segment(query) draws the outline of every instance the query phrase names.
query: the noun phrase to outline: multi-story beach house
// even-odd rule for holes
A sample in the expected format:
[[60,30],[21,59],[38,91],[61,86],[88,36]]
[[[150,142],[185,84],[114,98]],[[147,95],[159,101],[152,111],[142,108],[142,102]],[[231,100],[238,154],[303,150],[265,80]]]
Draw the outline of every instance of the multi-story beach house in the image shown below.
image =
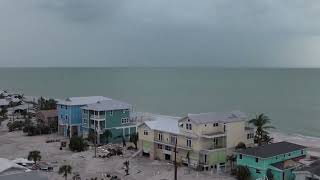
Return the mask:
[[64,100],[60,100],[57,102],[58,120],[59,124],[58,128],[58,132],[66,137],[73,137],[71,136],[76,135],[78,136],[82,134],[82,128],[81,130],[82,122],[82,114],[81,107],[82,107],[89,104],[97,103],[98,101],[109,100],[111,99],[105,97],[99,96],[90,96],[88,97],[71,97],[67,98]]
[[227,159],[227,155],[232,153],[235,147],[241,142],[245,143],[248,147],[254,144],[253,139],[254,129],[245,127],[247,118],[245,114],[238,111],[228,113],[215,113],[215,112],[195,114],[190,114],[183,118],[179,118],[164,116],[156,116],[152,121],[146,121],[138,127],[139,137],[139,146],[142,150],[143,155],[148,156],[152,159],[167,160],[171,161],[174,160],[174,148],[177,147],[177,161],[195,167],[201,167],[203,170],[218,169],[226,164]]
[[285,142],[281,142],[250,148],[244,149],[237,152],[237,165],[245,166],[249,169],[250,173],[250,177],[252,180],[259,179],[266,179],[267,176],[269,180],[270,179],[279,180],[294,180],[295,178],[293,171],[303,165],[298,161],[306,157],[307,147],[287,142],[283,141]]
[[[130,118],[130,114],[132,110],[132,106],[127,103],[115,100],[107,100],[103,101],[100,101],[96,103],[87,105],[82,107],[82,122],[83,136],[87,137],[90,131],[97,133],[97,141],[99,144],[103,144],[107,142],[120,142],[124,137],[127,141],[131,134],[137,132],[135,122]],[[107,130],[111,131],[113,137],[106,139],[106,136],[100,136]]]

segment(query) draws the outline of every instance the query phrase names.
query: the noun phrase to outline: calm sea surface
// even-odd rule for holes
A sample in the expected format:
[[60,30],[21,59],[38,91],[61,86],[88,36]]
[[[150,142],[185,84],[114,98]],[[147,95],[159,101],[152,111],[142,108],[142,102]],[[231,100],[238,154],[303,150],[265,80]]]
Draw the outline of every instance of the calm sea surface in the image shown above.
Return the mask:
[[304,135],[320,137],[320,69],[227,69],[205,68],[4,68],[0,69],[0,89],[21,90],[27,95],[44,96],[59,98],[71,96],[78,96],[101,95],[129,102],[134,105],[136,111],[149,112],[181,116],[191,113],[239,110],[249,113],[251,117],[256,113],[266,113],[272,120],[277,129],[289,133],[296,133]]

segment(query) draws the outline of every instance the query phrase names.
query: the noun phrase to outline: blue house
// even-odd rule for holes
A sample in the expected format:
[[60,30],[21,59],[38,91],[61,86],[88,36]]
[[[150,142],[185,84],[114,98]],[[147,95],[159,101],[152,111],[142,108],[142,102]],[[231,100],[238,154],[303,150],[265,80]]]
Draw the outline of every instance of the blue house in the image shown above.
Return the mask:
[[[82,122],[83,136],[87,137],[90,131],[97,133],[97,142],[100,144],[104,144],[110,142],[120,142],[124,138],[129,141],[129,138],[132,133],[136,133],[136,123],[130,118],[130,114],[132,110],[132,106],[130,104],[116,100],[103,100],[105,101],[100,101],[94,104],[91,104],[81,107],[82,111]],[[101,135],[107,130],[108,130],[112,133],[112,137],[106,137]]]
[[71,137],[74,135],[78,135],[76,136],[82,135],[82,128],[81,130],[82,122],[82,116],[81,107],[91,104],[97,103],[98,101],[111,100],[111,99],[101,96],[90,96],[88,97],[73,97],[67,98],[63,100],[58,101],[57,105],[58,117],[59,126],[58,127],[58,132],[66,137]]
[[282,142],[274,143],[252,148],[248,148],[243,150],[237,151],[237,165],[243,166],[247,167],[250,172],[250,179],[254,180],[259,179],[266,179],[267,176],[268,179],[281,180],[294,180],[295,178],[293,171],[302,166],[304,166],[298,161],[305,158],[307,151],[307,147],[303,146],[284,141]]

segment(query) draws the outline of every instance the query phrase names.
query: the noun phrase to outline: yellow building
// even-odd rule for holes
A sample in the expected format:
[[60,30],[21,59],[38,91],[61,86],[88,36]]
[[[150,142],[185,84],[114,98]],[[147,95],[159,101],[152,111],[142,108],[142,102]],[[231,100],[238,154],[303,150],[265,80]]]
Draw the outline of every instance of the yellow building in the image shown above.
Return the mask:
[[166,160],[173,161],[174,159],[174,147],[177,142],[177,161],[193,167],[199,167],[203,169],[209,169],[218,168],[225,165],[228,154],[231,154],[237,144],[242,142],[249,146],[253,146],[253,137],[254,129],[246,127],[246,122],[247,118],[244,113],[237,111],[228,113],[216,113],[212,112],[208,113],[190,114],[183,118],[172,117],[168,116],[154,115],[151,121],[146,121],[138,127],[139,137],[139,147],[142,151],[143,155],[150,157],[150,159]]

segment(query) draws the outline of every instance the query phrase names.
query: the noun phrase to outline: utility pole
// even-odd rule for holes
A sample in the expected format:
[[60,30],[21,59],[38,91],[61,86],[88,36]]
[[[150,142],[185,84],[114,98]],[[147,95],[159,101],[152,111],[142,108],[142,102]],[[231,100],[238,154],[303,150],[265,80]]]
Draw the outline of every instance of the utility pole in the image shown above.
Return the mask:
[[175,153],[174,162],[174,180],[177,180],[177,163],[176,159],[177,151],[177,136],[175,140],[174,155]]

